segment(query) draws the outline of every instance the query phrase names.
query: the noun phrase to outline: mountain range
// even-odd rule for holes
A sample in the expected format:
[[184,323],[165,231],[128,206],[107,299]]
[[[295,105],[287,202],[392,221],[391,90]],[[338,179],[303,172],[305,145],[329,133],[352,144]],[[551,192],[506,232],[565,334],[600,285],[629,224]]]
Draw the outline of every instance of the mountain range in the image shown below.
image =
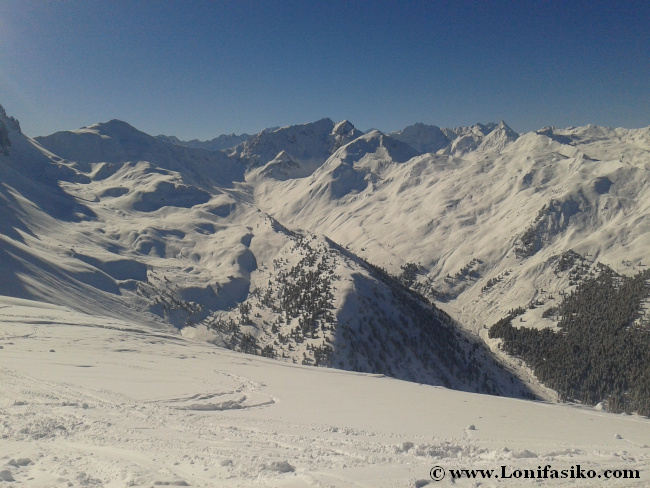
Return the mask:
[[[505,318],[518,319],[518,327],[561,332],[563,324],[555,310],[563,308],[563,300],[607,269],[622,277],[645,271],[650,244],[649,193],[650,129],[614,129],[595,126],[544,129],[519,135],[503,122],[448,129],[418,123],[391,134],[358,131],[349,121],[320,120],[313,123],[272,129],[246,138],[216,137],[229,147],[184,143],[170,136],[153,137],[117,120],[31,139],[21,133],[19,122],[0,111],[0,231],[3,279],[0,295],[40,300],[85,312],[151,324],[236,350],[296,363],[383,374],[416,382],[515,397],[575,400],[552,381],[541,380],[533,363],[509,349],[509,340],[490,333],[492,325]],[[642,308],[650,292],[642,291],[631,315],[638,327],[646,327]],[[605,391],[592,402],[606,401],[611,392]]]

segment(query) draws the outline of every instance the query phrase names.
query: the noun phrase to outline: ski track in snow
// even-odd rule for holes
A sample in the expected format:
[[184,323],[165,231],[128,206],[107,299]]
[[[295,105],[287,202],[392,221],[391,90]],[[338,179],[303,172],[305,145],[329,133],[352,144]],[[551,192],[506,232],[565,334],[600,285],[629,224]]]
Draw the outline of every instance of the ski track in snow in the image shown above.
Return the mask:
[[[16,482],[0,482],[0,486],[63,487],[189,486],[368,487],[451,486],[449,478],[437,484],[428,478],[431,467],[525,469],[549,464],[560,470],[578,464],[587,469],[640,469],[640,480],[608,480],[605,486],[648,486],[646,467],[650,459],[650,421],[638,417],[613,415],[593,410],[471,394],[362,374],[291,365],[237,353],[181,338],[152,328],[85,314],[23,300],[0,299],[0,468]],[[479,481],[462,479],[455,486],[573,486],[572,480],[503,480]],[[593,486],[576,481],[575,486]]]

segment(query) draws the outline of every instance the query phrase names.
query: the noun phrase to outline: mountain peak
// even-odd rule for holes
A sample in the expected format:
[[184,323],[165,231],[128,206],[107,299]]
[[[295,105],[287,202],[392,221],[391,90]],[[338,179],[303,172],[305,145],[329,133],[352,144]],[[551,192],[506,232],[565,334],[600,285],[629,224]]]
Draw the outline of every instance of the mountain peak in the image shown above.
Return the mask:
[[336,123],[332,132],[332,133],[339,134],[348,133],[354,130],[356,130],[353,124],[346,119]]
[[11,146],[10,131],[14,131],[21,133],[19,121],[13,117],[8,116],[1,104],[0,106],[0,154],[8,155]]
[[503,120],[501,120],[497,125],[495,129],[496,130],[502,130],[506,132],[507,134],[512,135],[516,135],[518,136],[520,134],[515,131]]
[[128,123],[118,119],[112,119],[107,122],[96,123],[78,130],[81,131],[88,131],[111,137],[134,137],[132,136],[152,138],[153,137],[137,129]]
[[19,121],[15,118],[7,115],[4,107],[0,104],[0,122],[6,124],[10,129],[15,130],[19,132],[21,131]]
[[[324,118],[314,122],[303,124],[283,127],[271,132],[261,132],[233,149],[240,159],[246,161],[249,169],[263,167],[270,163],[283,165],[282,174],[286,173],[285,163],[290,160],[293,166],[290,174],[294,177],[303,177],[310,174],[338,149],[362,135],[349,121],[345,120],[335,123],[329,118]],[[266,168],[263,174],[277,174],[277,171]]]
[[422,153],[431,153],[443,149],[448,146],[451,142],[449,138],[438,126],[432,125],[428,125],[421,123],[416,123],[403,129],[403,130],[391,133],[390,136],[409,145],[416,150]]
[[87,163],[102,162],[121,162],[139,160],[147,160],[155,154],[162,160],[162,154],[166,152],[163,143],[125,122],[118,119],[113,119],[106,122],[97,123],[76,130],[62,131],[46,136],[36,137],[36,141],[51,152],[69,160]]
[[107,122],[106,122],[101,125],[105,125],[109,127],[127,127],[133,129],[135,128],[130,124],[126,122],[119,119],[112,119]]
[[418,154],[411,146],[388,135],[378,130],[374,130],[364,134],[350,142],[343,147],[336,153],[339,159],[348,164],[357,164],[361,161],[372,160],[373,164],[377,161],[391,161],[402,163],[414,157]]

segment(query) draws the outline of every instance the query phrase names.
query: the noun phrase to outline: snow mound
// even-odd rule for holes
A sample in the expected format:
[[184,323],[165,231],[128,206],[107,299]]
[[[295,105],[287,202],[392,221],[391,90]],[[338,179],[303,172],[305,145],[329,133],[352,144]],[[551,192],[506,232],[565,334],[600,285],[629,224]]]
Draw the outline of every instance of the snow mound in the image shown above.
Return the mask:
[[126,200],[128,207],[141,212],[151,212],[166,206],[189,208],[208,202],[211,198],[210,194],[196,187],[164,181],[157,181],[140,190],[135,191],[123,199]]

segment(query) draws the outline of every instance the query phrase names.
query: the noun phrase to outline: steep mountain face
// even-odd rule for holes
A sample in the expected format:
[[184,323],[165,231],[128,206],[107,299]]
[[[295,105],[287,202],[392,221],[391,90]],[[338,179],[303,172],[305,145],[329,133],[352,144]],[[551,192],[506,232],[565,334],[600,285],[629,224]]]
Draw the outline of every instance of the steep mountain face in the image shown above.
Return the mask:
[[20,132],[20,126],[17,120],[12,117],[8,117],[3,107],[0,106],[0,153],[7,155],[11,146],[11,141],[9,135],[9,131],[16,131]]
[[[433,153],[445,148],[451,143],[451,139],[437,126],[429,125],[418,123],[407,127],[403,130],[390,133],[391,137],[407,144],[421,153]],[[454,133],[452,138],[456,138]]]
[[261,156],[272,154],[274,150],[289,151],[302,165],[330,159],[321,172],[325,175],[333,164],[361,174],[381,173],[385,164],[403,164],[416,154],[413,149],[378,132],[360,137],[352,125],[325,120],[311,125],[281,129],[264,136],[275,142],[272,150],[247,142],[229,154],[171,145],[143,133],[119,120],[31,140],[12,127],[10,119],[2,118],[8,134],[8,154],[0,156],[0,169],[3,173],[2,226],[0,233],[3,271],[8,277],[0,286],[0,294],[44,300],[78,310],[179,328],[187,336],[205,339],[236,350],[304,364],[339,367],[467,390],[518,396],[531,395],[529,388],[499,365],[482,343],[461,330],[453,319],[401,283],[323,236],[303,231],[290,231],[256,205],[251,184],[244,182],[244,176],[266,182],[279,181],[260,170],[270,169]]

